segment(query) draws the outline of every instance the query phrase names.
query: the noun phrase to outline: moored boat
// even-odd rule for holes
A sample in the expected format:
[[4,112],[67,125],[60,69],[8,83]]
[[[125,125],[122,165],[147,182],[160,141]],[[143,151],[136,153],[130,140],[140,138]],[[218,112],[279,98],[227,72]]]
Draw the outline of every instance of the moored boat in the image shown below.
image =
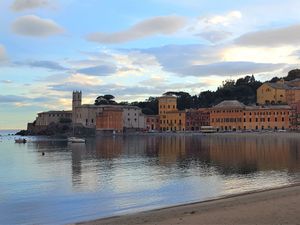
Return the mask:
[[81,138],[73,137],[69,137],[68,140],[68,142],[75,143],[84,143],[87,141],[85,139]]
[[15,143],[24,143],[24,144],[28,141],[24,138],[18,138],[20,139],[15,139]]

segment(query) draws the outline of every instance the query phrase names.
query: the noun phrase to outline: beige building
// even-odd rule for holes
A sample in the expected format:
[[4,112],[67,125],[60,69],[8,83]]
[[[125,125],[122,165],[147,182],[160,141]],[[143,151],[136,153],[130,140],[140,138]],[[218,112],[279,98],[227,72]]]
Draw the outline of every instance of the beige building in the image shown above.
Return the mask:
[[49,112],[44,112],[38,113],[38,116],[36,117],[35,126],[47,126],[52,123],[58,123],[64,121],[68,121],[68,119],[71,123],[72,119],[72,111],[47,111]]
[[72,105],[73,113],[73,118],[74,124],[81,125],[87,128],[91,128],[96,129],[96,121],[97,115],[102,114],[105,108],[112,108],[121,109],[122,111],[123,129],[132,129],[141,130],[146,128],[146,124],[145,117],[142,113],[142,110],[138,107],[134,106],[114,105],[107,105],[81,104],[82,93],[77,91],[73,93]]
[[292,81],[287,81],[281,80],[275,83],[266,82],[257,89],[257,103],[261,105],[268,104],[294,104],[299,101],[300,101],[300,79],[296,79]]

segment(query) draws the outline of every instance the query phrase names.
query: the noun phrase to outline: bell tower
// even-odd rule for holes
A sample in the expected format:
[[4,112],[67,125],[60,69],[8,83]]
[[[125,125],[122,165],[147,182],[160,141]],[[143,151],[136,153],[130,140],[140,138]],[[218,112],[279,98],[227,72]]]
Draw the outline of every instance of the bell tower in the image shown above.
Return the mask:
[[76,108],[80,106],[81,106],[82,102],[82,92],[80,91],[73,91],[72,98],[72,119],[73,123],[76,123]]

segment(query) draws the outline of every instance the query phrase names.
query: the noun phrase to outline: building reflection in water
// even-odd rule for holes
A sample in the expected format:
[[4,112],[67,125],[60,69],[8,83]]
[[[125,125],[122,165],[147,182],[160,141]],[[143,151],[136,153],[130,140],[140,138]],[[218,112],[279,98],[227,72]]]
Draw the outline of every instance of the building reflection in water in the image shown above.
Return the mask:
[[[262,171],[279,171],[293,174],[300,172],[300,140],[294,137],[275,135],[228,135],[153,135],[102,137],[91,139],[85,144],[66,144],[32,143],[32,148],[36,148],[39,152],[44,151],[48,151],[50,155],[47,159],[51,160],[51,153],[58,151],[71,151],[72,167],[72,180],[73,186],[82,186],[85,182],[92,188],[99,188],[102,182],[110,182],[119,172],[122,167],[122,163],[139,163],[153,171],[157,170],[168,175],[171,169],[180,175],[190,170],[196,171],[199,176],[204,175],[208,175],[213,172],[223,176],[236,175],[250,175]],[[131,165],[126,165],[127,169]]]

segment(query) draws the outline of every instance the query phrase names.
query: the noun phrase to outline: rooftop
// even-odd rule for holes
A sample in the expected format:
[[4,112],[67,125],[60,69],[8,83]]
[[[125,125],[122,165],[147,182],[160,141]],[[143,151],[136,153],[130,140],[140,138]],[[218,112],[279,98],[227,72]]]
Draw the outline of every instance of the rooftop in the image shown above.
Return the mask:
[[213,108],[245,108],[246,106],[242,103],[236,100],[225,100],[220,103],[214,106]]

